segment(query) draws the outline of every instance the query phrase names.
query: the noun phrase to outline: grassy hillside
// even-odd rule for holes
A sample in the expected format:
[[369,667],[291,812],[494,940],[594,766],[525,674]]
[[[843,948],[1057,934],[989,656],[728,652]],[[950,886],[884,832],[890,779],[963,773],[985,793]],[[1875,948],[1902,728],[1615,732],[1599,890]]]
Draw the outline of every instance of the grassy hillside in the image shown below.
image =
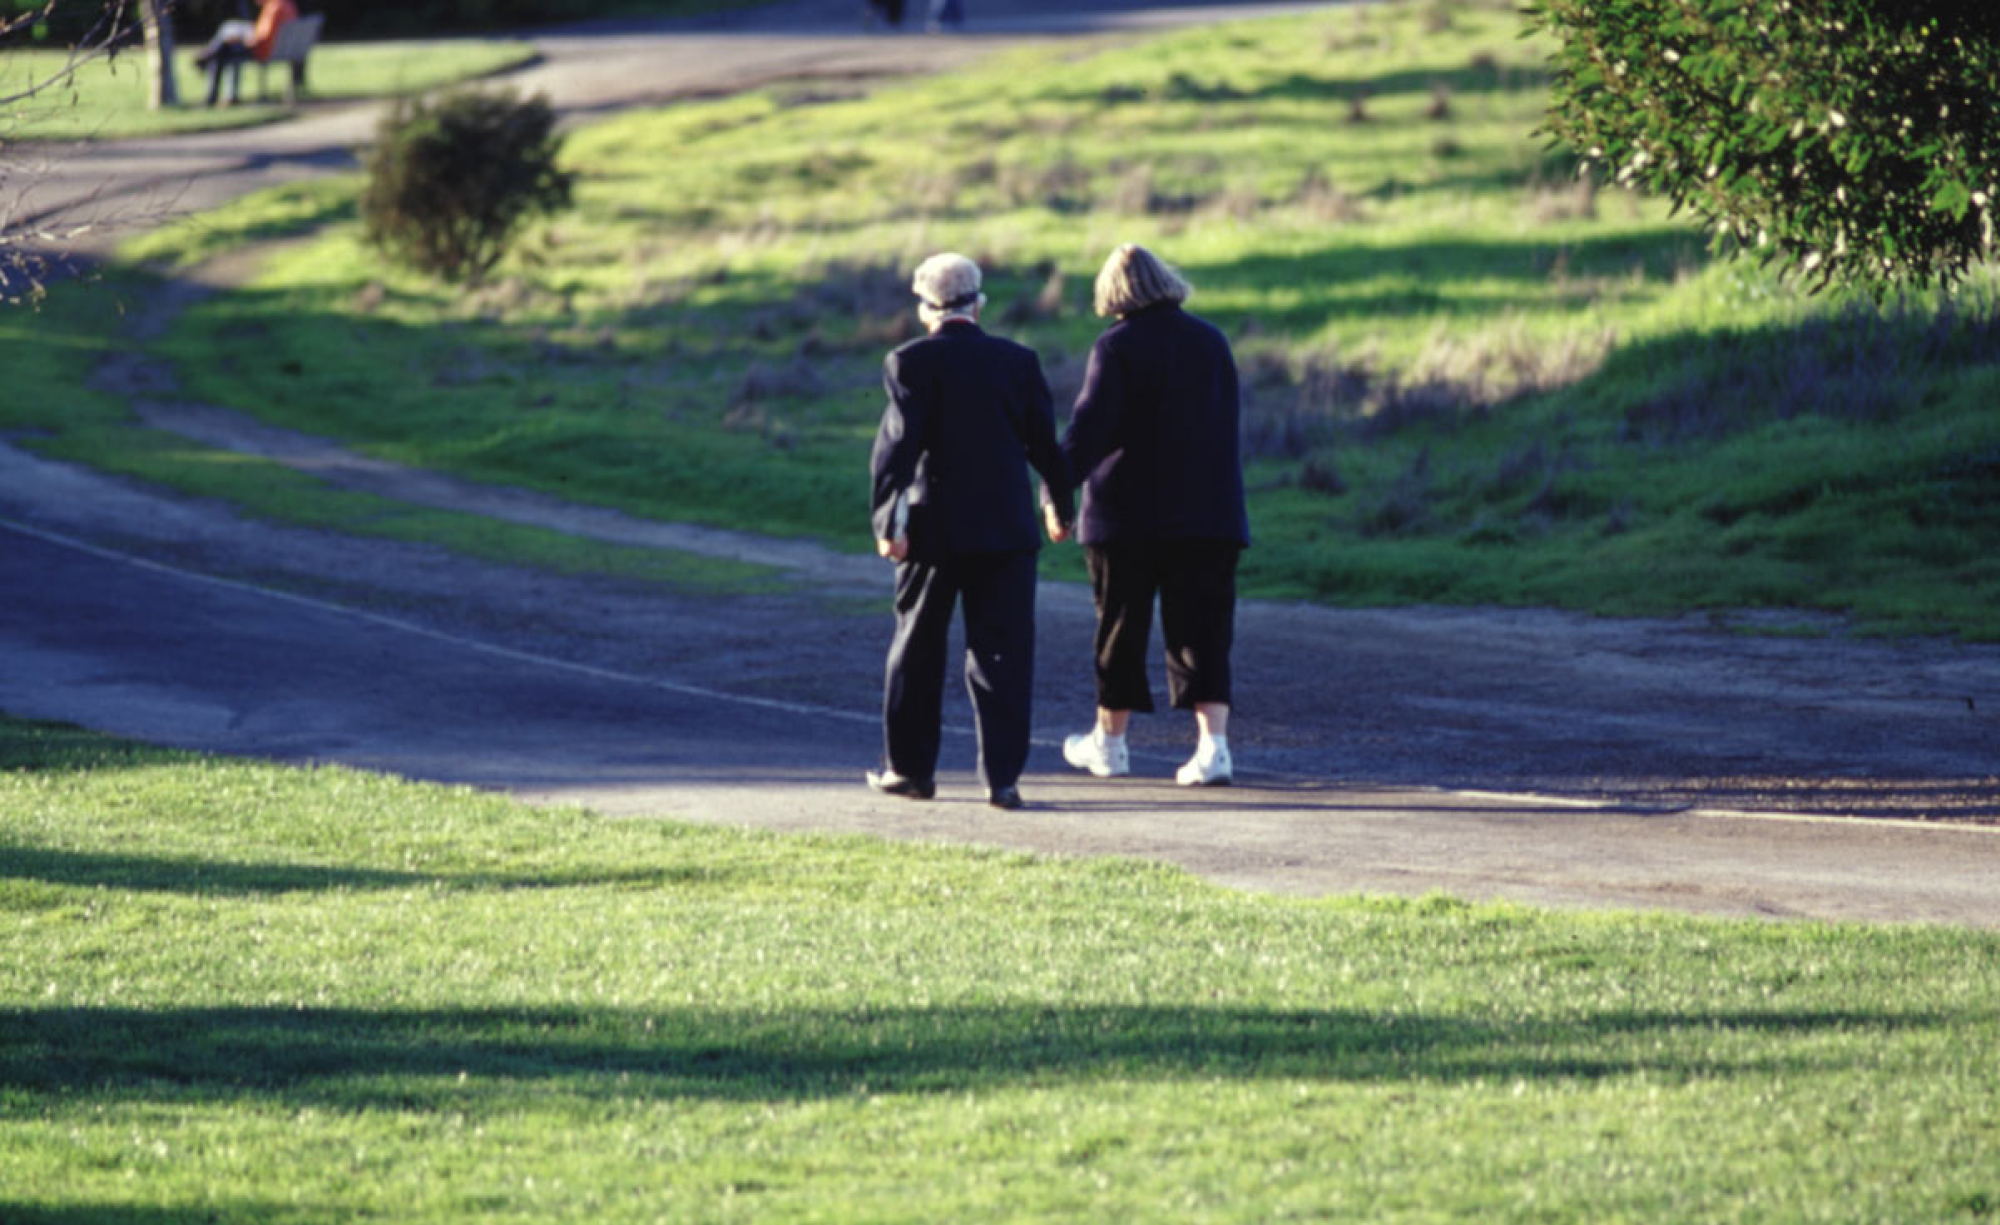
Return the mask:
[[[1088,279],[1116,241],[1143,240],[1182,265],[1198,287],[1194,306],[1234,336],[1248,391],[1255,535],[1245,574],[1252,593],[1339,603],[1458,602],[1560,605],[1622,615],[1765,607],[1837,611],[1864,628],[2000,639],[2000,425],[1993,275],[1981,274],[1954,306],[1807,300],[1744,263],[1712,263],[1701,239],[1654,202],[1589,189],[1533,135],[1545,95],[1538,48],[1506,7],[1387,4],[1185,33],[1135,47],[1017,54],[972,72],[872,92],[806,85],[611,119],[574,135],[566,158],[581,174],[578,211],[535,233],[493,283],[465,295],[391,270],[359,244],[346,183],[252,204],[142,250],[184,257],[296,213],[321,227],[318,241],[280,256],[250,290],[210,300],[164,340],[194,395],[350,439],[390,457],[669,516],[866,546],[861,471],[877,412],[880,352],[911,332],[907,270],[933,249],[964,249],[989,267],[993,325],[1041,348],[1060,395],[1076,386],[1091,337]],[[1081,572],[1068,548],[1050,565]]]
[[1992,1155],[2000,1107],[1989,1054],[2000,1040],[2000,938],[1965,930],[1724,922],[1388,899],[1299,900],[1213,889],[1168,868],[614,820],[338,769],[297,770],[154,751],[57,727],[0,720],[0,1218],[19,1223],[828,1221],[1985,1221],[2000,1201]]

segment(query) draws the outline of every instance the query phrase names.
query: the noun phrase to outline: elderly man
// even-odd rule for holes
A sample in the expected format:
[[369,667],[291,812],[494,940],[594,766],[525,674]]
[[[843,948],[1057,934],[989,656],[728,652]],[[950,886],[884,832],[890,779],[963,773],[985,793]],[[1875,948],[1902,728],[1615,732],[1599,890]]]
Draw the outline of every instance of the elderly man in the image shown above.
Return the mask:
[[1056,438],[1051,394],[1035,352],[987,333],[977,325],[984,297],[978,265],[960,254],[933,255],[916,270],[913,287],[927,335],[897,348],[885,361],[886,406],[871,455],[873,527],[880,555],[896,563],[895,629],[887,660],[884,697],[885,761],[866,780],[878,792],[922,800],[934,796],[948,632],[956,602],[964,602],[965,674],[977,725],[980,775],[993,806],[1012,810],[1022,805],[1017,785],[1029,748],[1037,553],[1041,541],[1028,466],[1043,478],[1050,522],[1065,531],[1072,516],[1072,483]]

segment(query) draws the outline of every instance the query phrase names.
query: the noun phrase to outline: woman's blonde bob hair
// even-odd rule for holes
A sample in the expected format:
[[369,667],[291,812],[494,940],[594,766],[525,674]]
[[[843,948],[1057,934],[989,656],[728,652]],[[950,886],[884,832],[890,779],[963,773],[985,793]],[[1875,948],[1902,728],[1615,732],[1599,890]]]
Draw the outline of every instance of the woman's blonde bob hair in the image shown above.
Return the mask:
[[1183,303],[1191,296],[1192,287],[1180,273],[1144,247],[1128,242],[1116,248],[1107,259],[1096,278],[1094,294],[1094,309],[1098,316],[1123,316],[1162,302]]

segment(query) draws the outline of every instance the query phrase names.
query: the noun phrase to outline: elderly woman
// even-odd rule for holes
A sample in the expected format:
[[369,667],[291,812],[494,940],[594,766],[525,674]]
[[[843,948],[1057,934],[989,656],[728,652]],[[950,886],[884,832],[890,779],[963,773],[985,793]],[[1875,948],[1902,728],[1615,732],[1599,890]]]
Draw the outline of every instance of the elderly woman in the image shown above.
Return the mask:
[[[1112,252],[1095,281],[1095,311],[1118,319],[1096,341],[1062,447],[1083,492],[1076,533],[1085,550],[1097,612],[1095,643],[1097,721],[1091,732],[1067,737],[1065,759],[1101,778],[1127,774],[1130,767],[1125,735],[1131,712],[1154,709],[1144,661],[1157,597],[1172,706],[1194,711],[1198,748],[1175,777],[1182,786],[1226,784],[1234,775],[1226,734],[1232,697],[1230,669],[1238,557],[1250,541],[1240,457],[1238,379],[1230,348],[1220,330],[1181,308],[1191,291],[1187,280],[1150,251],[1128,243]],[[1062,525],[1052,509],[1047,530],[1061,539]]]

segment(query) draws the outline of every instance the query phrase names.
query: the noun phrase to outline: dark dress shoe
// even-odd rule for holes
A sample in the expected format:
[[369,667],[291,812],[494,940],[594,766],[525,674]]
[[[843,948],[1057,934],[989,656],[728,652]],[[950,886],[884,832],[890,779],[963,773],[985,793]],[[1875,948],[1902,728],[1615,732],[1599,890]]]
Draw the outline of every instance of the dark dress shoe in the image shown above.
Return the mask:
[[908,778],[888,769],[867,771],[865,776],[868,784],[872,789],[883,794],[928,801],[935,796],[935,780]]
[[1018,810],[1024,807],[1024,802],[1017,788],[1009,786],[996,789],[989,793],[989,804],[996,808],[1007,810]]

